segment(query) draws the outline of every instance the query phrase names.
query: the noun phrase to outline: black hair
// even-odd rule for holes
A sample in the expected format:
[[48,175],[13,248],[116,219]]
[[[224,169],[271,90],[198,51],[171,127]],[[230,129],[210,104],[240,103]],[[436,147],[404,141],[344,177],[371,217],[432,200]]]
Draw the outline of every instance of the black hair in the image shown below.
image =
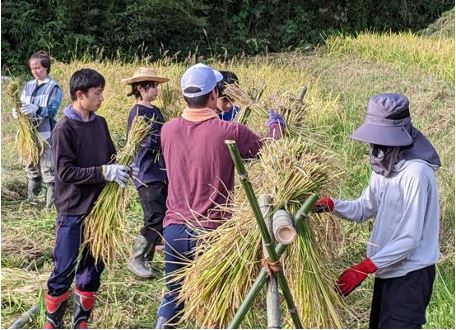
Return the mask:
[[[208,93],[203,95],[194,97],[190,97],[184,96],[184,98],[187,104],[190,108],[202,108],[206,106],[208,102],[210,95],[212,91]],[[201,91],[201,89],[197,87],[189,87],[184,90],[185,93],[196,93]]]
[[29,70],[30,69],[31,69],[30,65],[30,61],[33,59],[37,59],[40,60],[40,65],[47,69],[47,74],[49,75],[51,68],[51,60],[49,56],[45,51],[41,50],[39,50],[31,55],[28,61]]
[[105,84],[105,80],[103,76],[99,73],[93,69],[85,68],[74,72],[70,79],[70,95],[72,100],[75,101],[77,100],[76,93],[79,90],[85,94],[87,93],[90,88],[104,88]]
[[143,81],[135,83],[134,82],[131,86],[132,88],[131,92],[126,96],[130,96],[134,95],[136,97],[134,98],[138,98],[142,99],[141,94],[139,90],[139,87],[141,87],[145,89],[146,90],[154,86],[158,85],[158,82],[154,81]]
[[228,71],[222,71],[218,71],[222,74],[223,78],[223,79],[217,83],[217,88],[219,93],[219,97],[225,97],[226,95],[224,94],[225,86],[228,84],[236,84],[239,82],[238,78],[234,72]]

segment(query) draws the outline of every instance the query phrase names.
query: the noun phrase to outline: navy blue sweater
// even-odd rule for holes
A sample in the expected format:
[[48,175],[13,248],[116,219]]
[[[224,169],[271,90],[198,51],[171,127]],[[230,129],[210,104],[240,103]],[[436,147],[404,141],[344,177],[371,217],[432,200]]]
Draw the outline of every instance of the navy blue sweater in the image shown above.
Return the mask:
[[135,154],[134,163],[139,169],[138,177],[133,179],[136,189],[146,184],[154,182],[166,182],[166,177],[165,166],[160,146],[160,134],[164,119],[159,109],[154,106],[148,107],[137,104],[131,109],[128,120],[127,132],[130,130],[133,120],[136,115],[145,117],[153,122],[150,132],[138,148]]

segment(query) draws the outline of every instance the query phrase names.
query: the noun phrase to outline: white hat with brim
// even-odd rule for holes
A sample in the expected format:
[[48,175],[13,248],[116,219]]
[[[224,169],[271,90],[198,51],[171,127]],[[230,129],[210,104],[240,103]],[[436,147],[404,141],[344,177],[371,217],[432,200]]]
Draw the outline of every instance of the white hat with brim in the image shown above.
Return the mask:
[[147,81],[151,81],[159,83],[163,83],[169,81],[170,79],[163,77],[158,76],[154,70],[146,67],[140,67],[133,75],[132,77],[123,79],[121,80],[123,84],[129,85],[140,82]]
[[367,112],[364,123],[355,130],[350,137],[353,139],[368,143],[389,146],[406,146],[411,145],[414,141],[407,128],[411,126],[411,120],[409,110],[409,101],[405,96],[398,94],[390,94],[386,93],[377,95],[369,99],[367,108]]

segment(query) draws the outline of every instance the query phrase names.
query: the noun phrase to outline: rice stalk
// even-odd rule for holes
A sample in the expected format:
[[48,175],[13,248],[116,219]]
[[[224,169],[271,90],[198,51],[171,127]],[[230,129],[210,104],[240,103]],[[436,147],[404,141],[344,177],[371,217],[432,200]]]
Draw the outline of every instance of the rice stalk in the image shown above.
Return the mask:
[[39,158],[43,148],[41,139],[42,139],[33,122],[29,117],[20,112],[21,102],[19,98],[20,94],[19,83],[13,80],[8,88],[8,94],[13,101],[14,107],[18,116],[17,121],[17,131],[15,144],[18,155],[23,165],[37,165],[39,161]]
[[[232,218],[216,230],[200,236],[196,251],[197,259],[171,277],[184,280],[179,299],[185,304],[182,321],[194,320],[199,327],[226,327],[240,305],[254,280],[260,271],[260,261],[262,257],[261,235],[243,190],[237,184],[233,197],[233,205],[225,206],[233,213]],[[301,237],[293,243],[283,260],[285,272],[302,320],[305,327],[320,328],[342,327],[340,313],[347,309],[341,298],[333,290],[333,275],[329,261],[332,255],[333,246],[340,240],[340,233],[336,222],[327,215],[323,217],[311,216],[300,230]],[[338,171],[333,164],[329,155],[316,150],[301,139],[285,138],[274,143],[266,144],[261,151],[259,160],[248,165],[249,178],[257,194],[266,193],[273,195],[274,209],[287,209],[293,216],[301,204],[311,192],[320,192],[333,184],[332,178],[337,176]],[[256,300],[264,302],[264,297]]]
[[235,118],[236,122],[245,123],[251,129],[261,135],[266,135],[266,123],[268,116],[268,111],[272,110],[283,116],[285,121],[285,128],[282,134],[291,138],[300,137],[305,137],[312,140],[314,144],[322,145],[322,138],[321,133],[317,133],[319,128],[311,128],[308,122],[308,107],[306,103],[291,96],[289,91],[268,99],[259,101],[265,87],[263,84],[257,91],[256,97],[251,97],[248,93],[244,91],[236,84],[227,85],[225,92],[230,100],[241,107],[241,111]]
[[228,99],[230,100],[241,108],[239,113],[234,120],[243,124],[248,124],[255,131],[259,132],[264,131],[264,125],[262,125],[260,130],[256,129],[256,127],[252,127],[250,119],[253,117],[257,119],[262,123],[267,119],[267,109],[262,106],[259,102],[264,90],[265,85],[261,85],[253,91],[248,92],[244,91],[239,85],[235,84],[227,84],[224,92]]
[[179,89],[174,88],[168,83],[161,85],[160,91],[158,99],[159,99],[161,112],[164,117],[165,121],[168,121],[172,119],[180,116],[182,112],[182,106],[180,101],[181,97],[181,93],[180,93]]
[[342,54],[347,54],[380,62],[390,63],[395,65],[402,70],[409,71],[417,71],[448,82],[453,86],[454,84],[454,38],[442,36],[432,38],[423,36],[419,36],[411,32],[393,33],[392,32],[381,34],[367,32],[359,34],[355,37],[347,36],[343,37],[337,36],[328,38],[325,42],[326,46],[325,49],[328,54],[332,56],[336,56]]
[[36,295],[39,289],[44,286],[48,278],[48,274],[31,271],[27,271],[17,268],[2,267],[1,278],[2,305],[8,301],[14,302],[14,297],[19,296],[23,296],[26,298],[23,303],[30,306],[36,303]]
[[[122,188],[116,182],[107,182],[90,212],[84,220],[84,246],[88,246],[96,262],[101,261],[110,269],[113,264],[116,256],[116,252],[121,251],[125,244],[123,235],[126,230],[126,221],[125,216],[128,199],[126,198],[127,190]],[[133,120],[126,144],[121,151],[117,154],[116,161],[117,164],[128,165],[133,161],[134,153],[139,145],[149,132],[153,122],[149,122],[143,117],[136,116]]]

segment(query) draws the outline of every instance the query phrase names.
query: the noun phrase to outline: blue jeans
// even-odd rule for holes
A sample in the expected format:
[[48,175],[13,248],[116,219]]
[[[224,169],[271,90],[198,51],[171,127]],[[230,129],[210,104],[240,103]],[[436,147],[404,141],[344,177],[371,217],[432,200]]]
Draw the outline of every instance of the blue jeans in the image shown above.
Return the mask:
[[178,304],[177,299],[181,289],[182,283],[173,279],[169,274],[186,266],[185,260],[192,259],[194,258],[194,252],[196,245],[196,235],[194,231],[185,225],[171,224],[164,228],[164,235],[165,245],[164,249],[165,269],[165,274],[167,291],[161,302],[158,310],[157,317],[163,317],[170,320],[172,322],[178,322],[180,312],[184,307],[182,303]]
[[84,216],[58,216],[55,231],[55,243],[52,253],[53,265],[53,269],[47,284],[50,296],[58,296],[69,290],[75,277],[76,277],[76,286],[79,290],[93,292],[97,291],[100,286],[100,278],[101,274],[104,269],[104,265],[101,261],[96,264],[94,259],[87,248],[83,250],[78,263],[79,252],[82,241],[83,233],[83,220]]

